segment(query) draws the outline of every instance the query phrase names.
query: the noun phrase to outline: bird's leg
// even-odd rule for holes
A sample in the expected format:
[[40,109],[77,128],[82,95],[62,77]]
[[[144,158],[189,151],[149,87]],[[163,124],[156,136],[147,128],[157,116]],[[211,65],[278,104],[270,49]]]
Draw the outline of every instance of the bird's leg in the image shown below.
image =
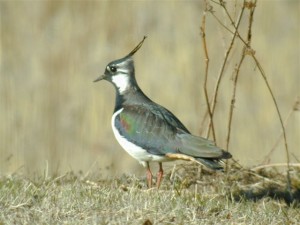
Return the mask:
[[157,183],[157,188],[159,188],[163,177],[163,169],[162,164],[163,163],[159,162],[159,170],[157,174],[157,180],[156,185]]
[[151,188],[152,186],[152,173],[150,169],[149,162],[147,162],[146,166],[147,164],[147,180],[148,188]]

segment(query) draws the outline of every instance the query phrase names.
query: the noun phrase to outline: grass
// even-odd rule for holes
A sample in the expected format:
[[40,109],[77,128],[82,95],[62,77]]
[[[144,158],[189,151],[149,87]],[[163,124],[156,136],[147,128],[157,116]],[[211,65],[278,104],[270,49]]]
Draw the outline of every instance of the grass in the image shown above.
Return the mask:
[[[300,188],[298,121],[299,103],[298,89],[299,71],[297,44],[299,37],[298,3],[294,0],[283,3],[276,1],[207,1],[187,3],[181,1],[156,3],[129,1],[125,2],[79,1],[74,2],[62,1],[36,2],[32,8],[32,2],[0,1],[1,43],[0,47],[1,71],[0,82],[0,136],[0,224],[237,224],[297,224],[300,220],[299,210]],[[152,99],[173,111],[193,133],[214,139],[219,146],[230,151],[239,163],[247,166],[260,165],[247,170],[239,166],[227,165],[227,173],[212,173],[192,164],[178,164],[166,174],[161,189],[147,189],[145,179],[131,175],[114,175],[126,170],[140,176],[138,164],[124,153],[114,139],[110,127],[110,119],[113,106],[113,88],[103,84],[93,87],[92,82],[101,72],[110,59],[116,59],[127,53],[144,34],[150,37],[136,59],[137,78],[142,88]],[[108,167],[103,174],[96,173],[98,167],[102,169]],[[42,175],[46,161],[46,172]],[[79,173],[65,171],[84,171]]]
[[[95,175],[83,178],[82,174],[75,174],[71,172],[59,177],[46,179],[42,177],[36,178],[32,180],[16,175],[0,178],[0,224],[296,224],[300,219],[299,209],[300,197],[300,183],[299,170],[292,171],[294,185],[292,202],[286,202],[284,196],[278,193],[284,193],[284,181],[285,177],[274,170],[262,170],[258,172],[234,168],[227,174],[210,172],[205,170],[199,170],[199,167],[192,164],[182,164],[167,173],[161,189],[147,189],[145,179],[140,179],[131,175],[124,175],[118,178],[104,179]],[[276,180],[272,178],[276,172]],[[272,189],[274,195],[269,193]]]

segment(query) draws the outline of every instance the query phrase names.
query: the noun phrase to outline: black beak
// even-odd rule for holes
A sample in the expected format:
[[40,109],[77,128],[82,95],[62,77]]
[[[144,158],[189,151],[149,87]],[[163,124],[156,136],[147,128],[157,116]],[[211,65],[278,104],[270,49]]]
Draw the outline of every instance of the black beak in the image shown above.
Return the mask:
[[97,82],[102,80],[105,79],[105,75],[102,75],[95,80],[92,82]]

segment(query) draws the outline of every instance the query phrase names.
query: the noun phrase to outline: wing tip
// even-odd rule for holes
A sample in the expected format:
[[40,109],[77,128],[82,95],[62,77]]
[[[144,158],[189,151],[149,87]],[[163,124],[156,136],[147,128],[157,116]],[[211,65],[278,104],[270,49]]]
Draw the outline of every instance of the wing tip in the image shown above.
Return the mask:
[[223,159],[227,159],[232,158],[231,152],[230,154],[228,151],[226,151],[222,150],[222,154],[223,153],[221,157],[219,158]]
[[210,159],[196,158],[197,163],[198,163],[205,166],[210,169],[218,171],[224,172],[224,167],[220,163],[224,162],[223,161],[216,159]]

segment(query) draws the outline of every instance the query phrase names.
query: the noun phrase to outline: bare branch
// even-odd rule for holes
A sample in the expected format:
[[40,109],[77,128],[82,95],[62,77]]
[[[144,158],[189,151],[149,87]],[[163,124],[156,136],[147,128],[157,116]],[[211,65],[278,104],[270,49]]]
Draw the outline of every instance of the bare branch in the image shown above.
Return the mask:
[[[206,67],[205,68],[205,74],[204,87],[203,85],[204,90],[205,98],[207,106],[207,111],[209,115],[210,119],[210,122],[212,130],[213,140],[216,142],[215,130],[214,127],[212,114],[210,105],[209,100],[207,88],[208,71],[209,65],[209,58],[206,41],[206,36],[205,32],[206,28],[206,13],[208,10],[209,5],[208,4],[206,0],[205,2],[205,9],[203,13],[202,20],[202,24],[200,28],[201,32],[202,41],[204,50]],[[208,138],[209,134],[207,131],[206,138]]]
[[224,70],[228,60],[228,57],[231,51],[235,41],[238,34],[238,28],[240,24],[242,16],[243,16],[245,7],[245,5],[244,3],[242,8],[235,27],[235,31],[232,38],[228,48],[225,54],[225,57],[218,77],[217,80],[212,101],[212,110],[211,108],[212,114],[212,118],[213,118],[216,106],[217,99],[219,90],[220,83],[224,73]]

